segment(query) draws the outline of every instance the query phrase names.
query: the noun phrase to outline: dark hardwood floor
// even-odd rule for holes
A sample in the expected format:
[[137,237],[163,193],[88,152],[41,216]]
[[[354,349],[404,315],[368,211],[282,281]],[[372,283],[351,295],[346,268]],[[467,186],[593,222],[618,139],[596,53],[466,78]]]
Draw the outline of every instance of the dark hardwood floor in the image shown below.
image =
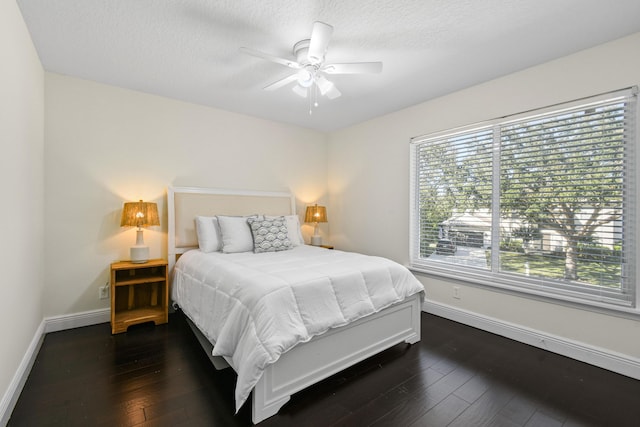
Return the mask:
[[[401,344],[295,395],[279,414],[263,422],[263,426],[615,426],[640,426],[640,382],[620,375],[431,315],[422,313],[422,341],[412,346]],[[109,323],[48,334],[9,422],[11,426],[250,426],[250,409],[246,405],[234,416],[233,394],[235,375],[231,369],[216,372],[180,313],[170,315],[170,324],[160,326],[140,325],[123,334],[111,336]]]

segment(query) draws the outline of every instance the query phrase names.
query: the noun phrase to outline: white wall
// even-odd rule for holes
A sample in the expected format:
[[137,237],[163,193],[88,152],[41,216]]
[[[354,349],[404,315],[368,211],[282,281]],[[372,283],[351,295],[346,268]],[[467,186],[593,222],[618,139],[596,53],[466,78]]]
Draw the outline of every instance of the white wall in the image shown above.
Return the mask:
[[143,233],[152,257],[166,257],[166,187],[170,185],[278,191],[291,190],[298,198],[298,213],[303,216],[305,204],[326,199],[327,165],[326,138],[324,134],[300,128],[55,74],[46,73],[45,134],[45,206],[46,230],[44,242],[46,265],[44,316],[58,316],[109,307],[108,300],[98,300],[98,287],[108,282],[110,262],[129,258],[128,249],[135,241],[135,229],[121,229],[119,224],[123,201],[157,201],[162,225],[148,229]]
[[15,1],[1,1],[0,9],[0,180],[3,184],[2,203],[0,211],[0,259],[2,307],[0,311],[0,336],[2,340],[0,347],[0,393],[1,403],[0,414],[11,398],[9,388],[16,386],[14,377],[42,321],[43,257],[43,176],[44,74],[32,42]]
[[[331,215],[331,240],[339,248],[386,256],[407,265],[409,257],[409,208],[409,141],[411,137],[481,121],[630,86],[640,84],[640,33],[451,94],[332,134],[329,138],[329,211]],[[421,275],[429,300],[488,317],[634,358],[640,358],[640,321],[563,306],[458,283],[461,296],[459,300],[451,298],[453,282]]]

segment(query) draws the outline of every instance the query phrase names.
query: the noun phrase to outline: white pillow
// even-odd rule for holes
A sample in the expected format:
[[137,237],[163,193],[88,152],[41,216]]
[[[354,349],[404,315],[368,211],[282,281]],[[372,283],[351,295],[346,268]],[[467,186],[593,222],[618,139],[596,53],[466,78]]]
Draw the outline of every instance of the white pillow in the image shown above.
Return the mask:
[[[284,215],[288,231],[288,237],[290,242],[293,247],[297,246],[304,245],[304,241],[301,233],[301,229],[298,215]],[[265,215],[265,219],[276,219],[280,216],[269,216]]]
[[248,218],[258,218],[255,214],[254,216],[217,216],[218,222],[220,229],[222,240],[222,252],[227,253],[233,253],[253,251],[254,248],[252,232],[247,221]]
[[206,253],[211,252],[216,252],[221,250],[222,244],[220,230],[217,217],[196,216],[195,220],[198,244],[201,251]]

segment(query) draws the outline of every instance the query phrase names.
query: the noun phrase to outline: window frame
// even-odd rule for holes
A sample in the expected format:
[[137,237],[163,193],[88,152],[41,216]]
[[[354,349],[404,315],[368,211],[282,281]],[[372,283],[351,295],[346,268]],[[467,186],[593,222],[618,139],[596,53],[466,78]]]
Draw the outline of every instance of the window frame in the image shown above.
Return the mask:
[[[453,279],[464,282],[523,295],[596,307],[604,309],[640,314],[640,284],[636,283],[637,275],[636,266],[640,257],[636,247],[640,237],[638,230],[637,221],[640,216],[640,207],[636,193],[640,185],[637,174],[638,164],[637,151],[640,117],[637,99],[638,87],[633,87],[528,111],[456,128],[411,138],[410,145],[410,249],[409,268],[418,273]],[[431,260],[427,257],[421,257],[420,202],[419,167],[419,147],[427,143],[487,129],[493,129],[492,190],[491,242],[500,242],[500,137],[499,128],[516,122],[552,114],[559,115],[565,111],[588,107],[593,104],[616,100],[631,100],[630,113],[634,120],[630,127],[624,127],[629,141],[625,143],[625,197],[623,201],[625,215],[631,212],[631,225],[623,236],[630,252],[627,265],[622,264],[622,274],[630,276],[627,292],[631,292],[630,299],[610,298],[600,295],[592,298],[587,287],[580,290],[573,289],[569,286],[556,288],[545,285],[533,284],[534,281],[519,274],[510,274],[493,267],[485,270],[457,265],[452,270],[452,263],[445,263]],[[500,250],[492,250],[491,255],[493,261],[500,257]],[[492,266],[499,265],[492,261]]]

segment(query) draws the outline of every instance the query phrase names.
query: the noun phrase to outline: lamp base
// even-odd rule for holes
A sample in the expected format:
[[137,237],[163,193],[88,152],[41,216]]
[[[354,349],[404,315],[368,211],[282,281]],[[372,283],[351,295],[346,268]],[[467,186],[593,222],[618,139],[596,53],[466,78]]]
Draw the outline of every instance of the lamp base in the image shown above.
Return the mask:
[[311,245],[318,246],[322,245],[322,237],[318,235],[312,235],[311,238]]
[[135,263],[146,263],[149,259],[149,247],[145,246],[134,246],[130,248],[130,262]]

